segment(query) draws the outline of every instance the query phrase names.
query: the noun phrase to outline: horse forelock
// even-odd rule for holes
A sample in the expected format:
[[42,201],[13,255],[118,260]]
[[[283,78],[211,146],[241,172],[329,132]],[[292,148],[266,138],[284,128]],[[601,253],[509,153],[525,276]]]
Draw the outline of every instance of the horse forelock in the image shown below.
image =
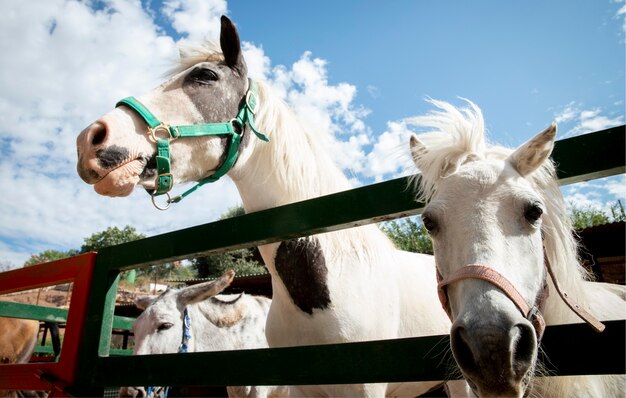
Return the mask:
[[463,164],[477,160],[489,158],[504,159],[512,152],[502,147],[487,145],[484,121],[481,109],[470,101],[466,99],[467,107],[458,108],[446,102],[432,99],[427,100],[439,109],[422,116],[406,118],[406,124],[418,128],[419,139],[428,150],[419,153],[418,167],[420,174],[420,179],[413,179],[412,183],[418,193],[418,199],[422,201],[428,201],[437,190],[439,180],[452,174]]
[[204,62],[220,62],[224,61],[224,56],[218,43],[210,40],[207,40],[201,43],[192,44],[186,43],[179,46],[180,59],[179,59],[178,64],[171,68],[166,74],[168,78],[170,78],[188,69],[197,64]]

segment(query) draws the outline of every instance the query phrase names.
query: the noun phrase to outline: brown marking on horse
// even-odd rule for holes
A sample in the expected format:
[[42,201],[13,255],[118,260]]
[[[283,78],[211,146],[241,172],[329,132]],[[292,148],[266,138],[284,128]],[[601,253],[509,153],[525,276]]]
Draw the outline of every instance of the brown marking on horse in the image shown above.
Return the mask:
[[39,329],[39,321],[13,318],[0,317],[0,363],[4,364],[21,363],[28,363],[37,342],[37,337]]
[[[14,318],[0,317],[0,364],[7,364],[28,363],[36,345],[39,329],[39,321]],[[0,397],[39,396],[38,392],[28,391],[0,390]],[[44,392],[41,396],[48,396]]]

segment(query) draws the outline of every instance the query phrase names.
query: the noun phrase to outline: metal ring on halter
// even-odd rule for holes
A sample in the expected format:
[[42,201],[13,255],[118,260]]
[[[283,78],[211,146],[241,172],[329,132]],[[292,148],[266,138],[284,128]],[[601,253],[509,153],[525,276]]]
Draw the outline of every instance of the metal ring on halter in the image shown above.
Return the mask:
[[149,128],[149,133],[154,141],[155,142],[157,142],[158,138],[157,139],[156,133],[161,130],[164,130],[167,134],[169,136],[169,140],[172,141],[176,139],[178,137],[173,136],[168,126],[164,124],[161,124],[153,128]]
[[171,197],[168,191],[164,194],[167,196],[166,206],[164,207],[159,206],[156,201],[155,196],[156,188],[151,195],[151,199],[154,206],[158,209],[163,211],[168,210],[171,205],[172,201],[171,202]]
[[236,118],[234,118],[230,120],[230,122],[233,127],[234,132],[237,134],[242,134],[244,129],[244,127],[242,123]]

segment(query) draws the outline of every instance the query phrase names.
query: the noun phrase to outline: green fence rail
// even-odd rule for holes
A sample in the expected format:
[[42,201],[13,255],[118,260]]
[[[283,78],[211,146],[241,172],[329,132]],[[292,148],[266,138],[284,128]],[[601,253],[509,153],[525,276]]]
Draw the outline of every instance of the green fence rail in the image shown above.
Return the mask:
[[[176,260],[280,241],[287,239],[363,225],[418,214],[423,205],[414,201],[413,195],[407,188],[407,177],[381,183],[203,225],[102,249],[97,256],[87,303],[87,317],[80,340],[81,348],[77,358],[77,382],[65,390],[81,395],[101,395],[105,387],[128,385],[245,385],[320,384],[438,380],[448,377],[453,361],[448,349],[448,336],[443,336],[331,345],[222,352],[154,355],[133,357],[110,357],[110,335],[115,322],[113,312],[120,271]],[[624,341],[626,321],[607,322],[607,330],[599,335],[583,324],[547,327],[542,345],[545,367],[550,374],[567,375],[590,374],[624,374]],[[558,176],[562,185],[625,173],[625,125],[614,128],[557,142],[553,155],[558,167]]]
[[[58,323],[66,323],[67,321],[68,310],[61,308],[43,306],[28,304],[5,301],[0,301],[0,316],[5,317],[16,317],[24,319],[28,319],[53,322]],[[130,317],[114,316],[112,325],[114,329],[130,330],[135,319]]]

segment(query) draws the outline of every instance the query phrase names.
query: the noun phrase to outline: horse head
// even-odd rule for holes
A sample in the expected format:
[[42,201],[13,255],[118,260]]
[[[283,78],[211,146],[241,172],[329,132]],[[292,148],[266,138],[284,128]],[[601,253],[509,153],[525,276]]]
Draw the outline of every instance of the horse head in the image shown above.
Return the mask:
[[538,342],[543,331],[543,319],[538,311],[545,297],[546,276],[542,238],[542,216],[546,209],[544,200],[531,176],[548,164],[556,133],[556,125],[551,126],[512,153],[504,148],[487,148],[484,142],[482,116],[476,106],[459,112],[448,104],[435,101],[445,111],[413,120],[420,126],[439,127],[441,131],[411,137],[410,146],[414,161],[421,173],[421,199],[428,203],[422,214],[422,220],[432,239],[438,274],[440,298],[453,323],[451,330],[451,346],[454,357],[465,378],[479,396],[524,396],[534,372],[538,350]]
[[[78,161],[77,172],[85,182],[93,185],[97,193],[109,196],[128,196],[138,183],[152,194],[167,193],[175,183],[197,181],[227,172],[244,149],[248,140],[246,132],[252,124],[250,119],[256,105],[247,94],[254,88],[247,78],[247,68],[243,58],[238,33],[232,22],[226,17],[221,18],[220,50],[213,49],[181,54],[181,67],[171,78],[153,90],[139,97],[130,97],[119,102],[117,107],[84,129],[77,138]],[[230,167],[223,166],[226,161]]]

